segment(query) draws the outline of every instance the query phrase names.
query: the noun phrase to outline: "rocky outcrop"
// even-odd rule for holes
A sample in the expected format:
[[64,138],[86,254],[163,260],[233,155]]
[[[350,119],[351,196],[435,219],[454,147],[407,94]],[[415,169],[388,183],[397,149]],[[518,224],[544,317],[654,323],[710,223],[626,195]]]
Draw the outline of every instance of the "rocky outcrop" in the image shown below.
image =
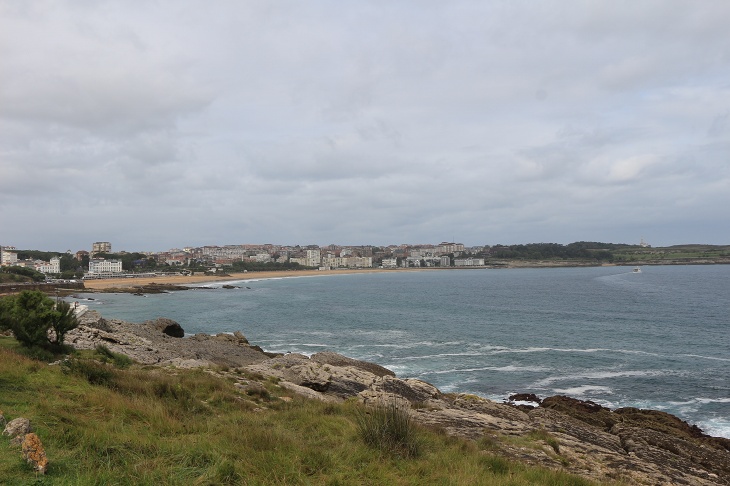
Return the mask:
[[[599,481],[623,481],[628,484],[657,484],[728,485],[730,476],[730,453],[725,447],[725,439],[707,437],[696,428],[667,413],[629,409],[610,410],[592,402],[559,396],[542,399],[533,395],[515,395],[512,400],[521,404],[497,403],[477,396],[464,394],[444,394],[430,384],[418,380],[397,378],[392,372],[330,352],[309,357],[298,354],[284,355],[246,367],[248,371],[279,379],[281,386],[306,396],[326,400],[342,400],[354,396],[367,405],[393,401],[410,404],[413,417],[421,424],[442,429],[449,434],[491,444],[491,450],[513,459],[541,466],[561,469]],[[521,402],[531,402],[537,406],[525,405]]]
[[270,357],[258,349],[249,345],[242,333],[213,336],[199,335],[190,338],[172,337],[184,335],[184,330],[174,321],[167,319],[158,319],[140,324],[136,324],[114,319],[104,319],[96,311],[87,311],[79,320],[79,326],[66,335],[66,343],[80,349],[93,349],[100,345],[104,345],[114,352],[121,353],[142,364],[151,365],[165,365],[183,367],[217,366],[240,367],[268,360]]
[[[474,395],[441,393],[436,387],[420,380],[399,378],[391,371],[376,364],[360,361],[331,352],[318,353],[310,357],[300,354],[270,355],[250,344],[242,333],[191,336],[186,338],[173,337],[163,332],[174,322],[160,319],[139,325],[104,319],[94,312],[87,312],[79,327],[67,335],[67,341],[77,347],[93,348],[98,344],[105,344],[113,351],[126,354],[140,363],[185,367],[217,365],[227,365],[262,379],[274,379],[280,387],[308,398],[336,402],[354,398],[366,404],[377,404],[393,401],[409,405],[413,418],[423,425],[440,429],[452,435],[474,440],[493,453],[526,463],[564,470],[599,482],[618,481],[628,484],[730,485],[730,440],[706,436],[696,427],[666,413],[628,408],[611,410],[594,403],[563,396],[540,398],[534,395],[513,395],[508,403],[497,403]],[[264,388],[239,373],[234,377],[243,392],[252,395],[266,393]]]
[[164,318],[159,318],[152,321],[148,321],[142,324],[151,326],[168,336],[178,338],[183,338],[185,334],[183,329],[180,324],[170,319]]
[[339,367],[350,367],[371,373],[379,377],[386,376],[396,376],[395,373],[388,369],[373,363],[357,360],[332,352],[321,352],[314,354],[310,359],[315,362],[327,365]]
[[99,293],[129,293],[138,295],[167,293],[177,291],[190,290],[195,288],[193,287],[170,284],[160,284],[153,282],[148,284],[125,287],[113,287],[101,289],[95,289],[94,292]]

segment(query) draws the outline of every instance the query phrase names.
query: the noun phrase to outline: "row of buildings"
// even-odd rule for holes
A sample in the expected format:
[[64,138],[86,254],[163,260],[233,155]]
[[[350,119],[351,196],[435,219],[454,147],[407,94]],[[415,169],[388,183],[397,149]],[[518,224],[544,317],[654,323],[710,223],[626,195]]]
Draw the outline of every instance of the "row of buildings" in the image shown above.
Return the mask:
[[60,267],[60,257],[52,257],[49,261],[35,260],[19,260],[15,247],[9,246],[0,246],[0,267],[9,266],[17,266],[29,268],[45,274],[56,274],[61,272]]
[[[32,269],[41,273],[52,275],[61,274],[61,258],[58,256],[53,256],[47,261],[36,259],[19,259],[17,249],[13,246],[0,246],[0,267],[7,267],[14,266]],[[107,260],[103,258],[89,258],[88,265],[87,275],[118,274],[122,273],[122,262],[118,260]],[[108,242],[98,242],[93,244],[91,253],[81,250],[74,255],[74,258],[80,262],[91,255],[102,253],[106,254],[111,253],[111,244]],[[66,253],[70,256],[70,251]]]
[[246,261],[260,263],[297,263],[303,266],[323,269],[380,267],[389,268],[423,266],[469,266],[484,265],[484,260],[459,258],[462,254],[483,251],[484,247],[465,248],[463,244],[445,242],[438,245],[393,245],[385,247],[371,246],[347,246],[331,245],[323,247],[312,245],[307,246],[249,245],[208,246],[196,248],[171,249],[154,255],[158,262],[174,266],[187,266],[193,262],[206,265],[230,265],[236,262]]
[[[394,245],[382,247],[368,245],[362,246],[349,246],[331,245],[322,247],[315,245],[303,246],[288,246],[268,244],[260,245],[237,245],[190,247],[155,253],[143,253],[148,258],[154,259],[158,265],[174,267],[203,266],[213,268],[231,265],[236,262],[275,263],[296,263],[305,267],[323,269],[380,267],[384,268],[450,266],[484,266],[484,259],[460,257],[462,254],[482,251],[483,247],[466,248],[460,243],[443,242],[437,245]],[[85,277],[98,278],[122,275],[122,260],[103,258],[112,255],[112,246],[110,242],[94,242],[91,247],[91,251],[81,250],[70,256],[83,263]],[[61,259],[55,256],[48,261],[32,260],[19,260],[15,247],[0,247],[0,266],[25,266],[47,274],[61,274]]]

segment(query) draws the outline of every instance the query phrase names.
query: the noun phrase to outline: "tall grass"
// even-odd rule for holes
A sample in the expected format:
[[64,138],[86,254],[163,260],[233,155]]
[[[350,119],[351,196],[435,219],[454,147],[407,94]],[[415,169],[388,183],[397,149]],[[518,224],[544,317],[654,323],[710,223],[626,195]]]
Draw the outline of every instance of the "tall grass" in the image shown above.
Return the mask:
[[422,440],[419,427],[413,420],[406,405],[393,401],[381,403],[373,407],[361,409],[357,416],[357,423],[359,435],[367,445],[384,452],[408,458],[418,457],[421,453],[422,447]]

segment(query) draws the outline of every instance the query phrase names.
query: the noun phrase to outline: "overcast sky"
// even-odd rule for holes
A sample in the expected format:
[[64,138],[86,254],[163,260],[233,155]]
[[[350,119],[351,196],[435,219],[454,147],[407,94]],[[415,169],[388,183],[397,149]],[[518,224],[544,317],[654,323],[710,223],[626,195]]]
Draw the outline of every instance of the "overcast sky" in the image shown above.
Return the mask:
[[0,244],[26,249],[87,251],[94,241],[111,241],[114,250],[157,251],[174,247],[252,243],[342,245],[459,242],[469,245],[588,241],[638,243],[642,237],[655,246],[689,243],[730,244],[730,3],[726,0],[536,1],[319,1],[206,1],[0,0]]

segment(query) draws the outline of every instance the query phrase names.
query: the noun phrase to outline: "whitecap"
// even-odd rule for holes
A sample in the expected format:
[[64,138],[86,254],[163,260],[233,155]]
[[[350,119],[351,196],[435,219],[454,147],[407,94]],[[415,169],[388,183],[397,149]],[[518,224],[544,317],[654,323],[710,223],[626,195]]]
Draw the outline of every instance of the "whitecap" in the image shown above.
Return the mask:
[[496,367],[491,366],[475,368],[465,368],[442,370],[436,370],[426,371],[421,374],[421,376],[430,375],[435,375],[455,373],[470,373],[484,371],[511,372],[543,372],[547,370],[546,368],[537,366],[538,367],[506,365],[508,366]]
[[595,380],[628,377],[647,376],[664,376],[672,373],[666,370],[654,370],[648,371],[628,370],[626,371],[600,371],[553,376],[535,382],[532,386],[539,387],[545,387],[550,385],[555,382],[588,379],[593,379]]
[[483,356],[483,353],[440,353],[442,354],[425,355],[419,356],[415,356],[395,357],[391,359],[398,360],[409,361],[413,360],[430,359],[435,359],[447,357],[475,356]]
[[580,397],[590,393],[591,394],[614,394],[611,388],[603,386],[581,385],[581,386],[563,389],[554,389],[554,392],[558,394],[567,395],[573,397]]
[[711,418],[697,422],[697,426],[700,427],[705,434],[716,437],[721,437],[730,439],[730,421],[726,418]]
[[730,359],[726,358],[714,357],[710,356],[706,356],[691,354],[682,354],[684,355],[679,355],[681,356],[697,358],[709,360],[722,361],[726,362],[730,362]]
[[694,400],[702,404],[717,403],[730,403],[730,398],[697,398]]

